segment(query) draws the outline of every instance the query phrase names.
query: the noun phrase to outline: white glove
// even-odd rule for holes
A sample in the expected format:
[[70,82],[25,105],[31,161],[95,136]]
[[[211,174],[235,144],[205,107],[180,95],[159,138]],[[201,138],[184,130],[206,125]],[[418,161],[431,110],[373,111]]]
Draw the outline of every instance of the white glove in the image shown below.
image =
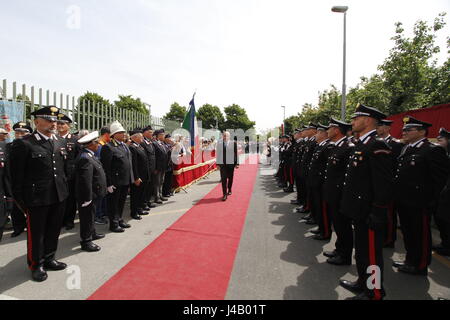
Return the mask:
[[91,201],[86,202],[82,204],[82,208],[84,208],[88,206],[92,203],[92,199]]
[[117,188],[115,186],[111,186],[107,188],[108,193],[114,193],[114,190]]

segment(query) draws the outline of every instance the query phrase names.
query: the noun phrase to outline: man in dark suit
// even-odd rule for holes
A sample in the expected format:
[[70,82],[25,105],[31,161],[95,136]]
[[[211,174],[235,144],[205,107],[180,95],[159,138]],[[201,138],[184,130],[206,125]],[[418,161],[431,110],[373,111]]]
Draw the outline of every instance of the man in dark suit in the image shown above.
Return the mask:
[[162,129],[154,131],[154,135],[156,139],[153,143],[155,148],[156,161],[156,165],[155,172],[156,170],[155,179],[155,201],[157,204],[161,204],[165,201],[169,200],[162,195],[162,190],[164,182],[165,173],[166,173],[169,161],[168,156],[168,151],[165,145],[164,141],[165,135],[165,131]]
[[[390,135],[391,128],[393,121],[384,119],[380,121],[378,125],[377,132],[379,138],[383,138],[392,150],[391,156],[393,168],[394,173],[397,169],[398,164],[397,160],[404,146],[404,145],[400,140],[396,139]],[[397,208],[395,208],[394,203],[389,204],[388,217],[385,241],[384,248],[394,248],[397,237],[398,220],[397,217]]]
[[427,140],[428,130],[432,125],[407,115],[404,119],[403,139],[407,145],[403,149],[399,158],[399,163],[395,178],[395,197],[406,250],[406,258],[404,262],[393,262],[400,272],[411,274],[426,276],[428,272],[428,267],[431,262],[431,255],[432,243],[430,222],[432,214],[437,208],[441,192],[445,186],[449,170],[449,161],[445,149],[439,145],[434,144]]
[[357,282],[341,280],[341,286],[359,294],[352,299],[362,300],[382,300],[385,294],[383,286],[383,255],[384,233],[386,227],[388,207],[392,200],[393,186],[393,178],[391,154],[391,150],[384,140],[377,137],[376,129],[379,121],[386,118],[384,114],[375,108],[359,105],[352,119],[353,131],[359,134],[359,138],[351,155],[346,173],[342,195],[341,210],[344,215],[353,220],[355,235],[355,253],[358,276]]
[[67,156],[65,141],[56,136],[56,123],[59,109],[55,107],[46,107],[31,113],[35,118],[36,131],[31,135],[15,142],[11,151],[11,164],[13,196],[20,209],[26,212],[28,225],[28,264],[32,272],[32,279],[39,282],[47,280],[46,270],[64,270],[68,265],[58,262],[55,258],[63,218],[65,201],[68,196],[68,189],[65,168],[65,163]]
[[130,148],[129,146],[132,156],[132,165],[135,183],[131,184],[131,217],[136,220],[142,220],[141,215],[148,215],[148,212],[144,211],[145,191],[150,177],[149,162],[146,151],[142,145],[144,140],[141,129],[135,129],[129,133],[132,141]]
[[74,222],[76,214],[77,209],[75,197],[75,168],[76,160],[80,152],[80,147],[78,143],[77,144],[78,137],[70,133],[71,126],[72,120],[67,116],[61,113],[58,116],[57,127],[58,133],[58,137],[65,140],[67,153],[66,170],[67,178],[69,190],[69,195],[66,201],[66,205],[65,210],[63,224],[65,226],[66,230],[70,230],[74,228]]
[[144,199],[145,205],[144,210],[149,210],[155,207],[155,205],[151,203],[151,200],[155,201],[155,194],[156,160],[155,147],[152,140],[153,138],[153,130],[151,126],[149,126],[143,129],[143,133],[144,139],[141,145],[142,145],[146,152],[149,163],[149,170],[150,174],[149,181],[146,183],[144,193]]
[[75,172],[75,182],[76,198],[79,212],[80,222],[81,250],[89,252],[96,252],[102,249],[92,241],[104,238],[106,236],[96,232],[94,222],[96,210],[96,200],[104,198],[107,192],[106,179],[102,164],[95,156],[99,146],[99,132],[94,132],[81,138],[78,142],[82,147],[81,153],[76,161]]
[[[311,159],[313,153],[317,145],[315,136],[317,133],[317,125],[312,123],[311,122],[305,131],[306,143],[305,141],[304,151],[302,155],[301,166],[300,171],[301,175],[300,178],[302,182],[301,188],[302,192],[301,207],[297,208],[297,211],[301,213],[306,213],[310,212],[311,208],[311,196],[309,191],[308,178],[309,166]],[[308,214],[310,215],[305,216],[306,224],[313,225],[317,224],[317,222],[314,218],[312,214]]]
[[239,167],[237,141],[230,141],[230,132],[224,132],[222,140],[218,142],[216,149],[217,161],[217,165],[219,165],[222,185],[223,195],[223,201],[226,201],[228,196],[232,195],[232,188],[234,176],[234,172],[235,168]]
[[[437,253],[444,256],[450,256],[450,190],[450,175],[449,173],[446,184],[440,195],[439,204],[435,216],[435,220],[440,232],[441,242],[438,246],[433,246],[433,250]],[[439,133],[438,140],[439,144],[446,149],[448,157],[450,163],[450,147],[449,143],[450,139],[450,132],[445,129],[446,128],[441,128]]]
[[107,202],[107,206],[109,214],[110,224],[110,231],[117,233],[124,232],[124,229],[132,227],[123,221],[123,212],[130,185],[135,181],[133,175],[131,153],[127,145],[123,142],[126,132],[122,125],[117,121],[112,123],[110,128],[112,137],[111,142],[103,146],[101,152],[101,161],[106,175],[108,188]]

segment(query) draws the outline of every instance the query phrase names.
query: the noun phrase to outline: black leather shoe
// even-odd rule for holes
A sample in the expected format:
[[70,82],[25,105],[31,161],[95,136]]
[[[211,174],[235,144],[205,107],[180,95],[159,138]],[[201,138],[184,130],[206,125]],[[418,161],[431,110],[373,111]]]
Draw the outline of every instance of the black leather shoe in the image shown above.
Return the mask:
[[149,210],[141,211],[139,213],[140,216],[146,216],[150,214],[149,212],[150,208]]
[[232,191],[230,190],[227,195],[230,196],[232,195]]
[[222,201],[226,201],[227,199],[227,195],[224,195],[222,199]]
[[58,260],[53,259],[44,263],[44,269],[46,270],[55,271],[59,271],[64,270],[67,268],[67,264],[60,262],[56,261]]
[[11,238],[15,238],[21,235],[24,231],[25,230],[20,230],[22,231],[15,231],[11,234]]
[[320,234],[318,234],[313,237],[314,240],[324,241],[328,241],[332,238],[330,237],[326,237]]
[[338,254],[336,250],[332,251],[327,251],[323,252],[323,255],[326,257],[331,258],[337,256]]
[[161,201],[165,202],[169,200],[168,199],[164,197],[163,198],[162,196]]
[[393,261],[393,267],[398,268],[405,265],[406,263],[403,261]]
[[126,229],[131,228],[131,225],[128,224],[122,221],[120,221],[119,224],[120,227]]
[[81,243],[81,249],[82,251],[91,252],[97,252],[101,250],[101,248],[97,245],[92,242],[87,242],[85,243]]
[[158,200],[154,202],[158,204],[163,204],[163,201],[162,200]]
[[143,208],[143,211],[149,211],[150,209],[150,207],[146,206]]
[[450,256],[450,250],[449,248],[441,247],[442,248],[437,248],[436,247],[435,252],[438,254],[442,256]]
[[92,239],[95,240],[99,240],[105,238],[105,236],[106,235],[102,234],[95,233],[94,235],[93,233]]
[[291,200],[290,203],[294,205],[299,205],[300,203],[299,204],[298,200]]
[[133,214],[135,215],[131,215],[132,219],[137,220],[142,220],[142,217],[138,214]]
[[367,294],[363,292],[353,297],[346,298],[345,300],[372,300],[371,298],[366,295]]
[[148,206],[151,208],[156,208],[156,205],[154,203],[150,203]]
[[294,189],[292,188],[286,188],[284,189],[283,189],[285,193],[293,193],[294,191]]
[[111,227],[110,230],[111,232],[116,233],[121,233],[125,232],[125,230],[119,226],[115,226],[117,227]]
[[317,225],[317,223],[314,219],[310,219],[306,221],[305,224],[310,225]]
[[42,265],[40,265],[34,270],[32,270],[32,277],[33,281],[40,282],[47,280],[48,276]]
[[351,265],[351,259],[346,259],[339,255],[335,255],[337,256],[331,257],[328,260],[327,258],[327,263],[334,265],[342,266],[343,265]]
[[354,282],[346,280],[340,280],[340,286],[350,291],[358,294],[364,292],[364,288],[357,282]]
[[405,264],[405,265],[398,267],[398,271],[401,272],[413,275],[427,276],[428,274],[428,268],[426,268],[422,270],[418,269],[417,267]]
[[316,235],[320,234],[320,230],[318,229],[312,229],[314,230],[310,230],[309,232]]
[[304,216],[303,215],[302,220],[310,220],[312,217],[312,215],[310,214]]

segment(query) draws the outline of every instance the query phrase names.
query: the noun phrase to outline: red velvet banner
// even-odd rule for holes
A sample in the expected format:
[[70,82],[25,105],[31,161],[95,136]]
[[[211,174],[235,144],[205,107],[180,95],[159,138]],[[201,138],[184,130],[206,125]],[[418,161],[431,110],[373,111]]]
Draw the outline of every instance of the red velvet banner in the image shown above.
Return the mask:
[[[202,162],[197,164],[192,164],[196,162],[190,161],[193,163],[185,163],[178,165],[174,166],[174,172],[173,187],[175,190],[181,187],[185,187],[191,184],[200,179],[206,175],[210,172],[216,170],[217,166],[215,160],[215,150],[203,152],[202,157]],[[192,154],[191,159],[192,161],[196,155]]]
[[448,130],[450,130],[450,104],[444,104],[428,108],[413,110],[392,116],[387,119],[392,120],[395,122],[392,124],[391,135],[399,139],[402,137],[403,119],[408,115],[420,120],[430,123],[433,125],[430,129],[428,137],[431,138],[435,138],[438,136],[440,128],[444,127]]

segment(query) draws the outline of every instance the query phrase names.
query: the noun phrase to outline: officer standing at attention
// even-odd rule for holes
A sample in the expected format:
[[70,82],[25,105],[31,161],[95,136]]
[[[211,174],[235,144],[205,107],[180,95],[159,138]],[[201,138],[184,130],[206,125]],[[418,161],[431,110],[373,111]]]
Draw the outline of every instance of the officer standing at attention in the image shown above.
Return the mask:
[[144,206],[145,204],[144,210],[149,211],[150,209],[155,207],[155,205],[151,203],[151,200],[154,200],[155,195],[154,182],[156,178],[156,162],[155,147],[152,141],[153,131],[152,126],[148,126],[143,129],[143,134],[144,140],[141,144],[146,152],[149,163],[149,172],[150,174],[149,179],[145,186],[144,195]]
[[[441,244],[433,246],[433,250],[440,255],[446,256],[450,256],[450,191],[450,173],[448,176],[447,182],[444,188],[441,193],[437,211],[435,215],[435,220],[440,232]],[[450,132],[445,129],[446,128],[441,128],[439,133],[438,140],[439,144],[446,149],[448,157],[450,163]]]
[[[341,280],[340,284],[345,288],[359,294],[351,299],[362,300],[381,300],[385,294],[383,286],[383,255],[384,233],[386,227],[388,207],[392,200],[393,177],[391,155],[391,150],[384,140],[377,138],[376,129],[379,121],[387,117],[375,108],[359,105],[352,119],[353,130],[358,134],[359,138],[351,155],[345,178],[341,207],[342,213],[353,220],[355,237],[355,252],[358,278],[356,282]],[[378,281],[373,284],[368,282],[370,272]],[[369,267],[376,268],[372,272]]]
[[110,231],[117,233],[121,233],[131,226],[123,221],[123,212],[130,185],[135,182],[133,174],[132,167],[131,153],[127,145],[123,142],[126,131],[118,121],[114,121],[111,125],[110,129],[111,133],[111,141],[102,147],[101,154],[101,160],[106,176],[108,188],[107,205],[110,222]]
[[403,139],[407,145],[403,149],[399,158],[399,163],[395,178],[395,195],[406,251],[406,258],[404,262],[394,262],[394,266],[401,272],[410,274],[428,276],[428,267],[431,262],[431,255],[432,243],[430,223],[431,215],[437,209],[440,195],[446,183],[449,172],[449,161],[446,151],[442,146],[432,143],[427,139],[428,131],[432,125],[407,115],[404,119]]
[[290,193],[294,192],[293,186],[294,187],[293,158],[293,136],[287,135],[286,134],[287,142],[284,157],[285,161],[284,174],[287,187],[283,189],[285,193]]
[[[306,213],[310,212],[311,208],[311,197],[308,182],[308,174],[309,166],[311,159],[313,153],[317,145],[316,140],[317,128],[317,124],[310,123],[306,130],[305,129],[306,141],[301,162],[301,169],[302,191],[302,206],[296,210],[301,213]],[[303,218],[308,225],[313,225],[318,224],[311,213]]]
[[56,260],[55,255],[57,250],[58,240],[63,220],[65,200],[68,196],[68,189],[65,171],[65,163],[67,156],[65,141],[56,137],[57,119],[60,110],[55,107],[45,107],[32,113],[35,118],[34,123],[37,129],[34,133],[20,140],[16,140],[11,151],[11,164],[13,197],[20,209],[26,212],[28,225],[28,253],[27,258],[29,267],[32,272],[32,279],[39,282],[45,281],[48,277],[46,270],[56,271],[65,269],[67,265]]
[[132,141],[130,148],[129,146],[132,156],[132,166],[134,178],[134,182],[131,186],[131,217],[135,220],[142,220],[141,215],[148,215],[148,212],[144,211],[145,191],[145,187],[148,183],[150,177],[149,166],[149,162],[146,151],[142,145],[144,139],[142,134],[142,130],[138,129],[135,129],[129,133]]
[[319,228],[310,232],[316,235],[312,239],[324,241],[323,240],[327,241],[331,239],[331,221],[329,213],[324,205],[322,188],[323,186],[328,155],[330,147],[327,130],[329,128],[320,124],[317,127],[316,141],[317,145],[312,155],[308,171],[308,183],[311,200],[311,211],[315,221],[318,223]]
[[165,175],[169,161],[168,156],[168,151],[165,145],[164,141],[165,135],[165,131],[162,129],[154,131],[154,135],[156,139],[153,143],[155,148],[156,162],[155,190],[155,201],[157,204],[161,204],[165,201],[169,201],[167,198],[163,197],[162,193],[162,189],[164,182]]
[[340,207],[343,186],[350,155],[354,146],[346,137],[346,132],[352,128],[350,124],[331,118],[328,131],[328,136],[333,146],[329,153],[325,173],[325,178],[323,188],[323,197],[337,237],[335,244],[335,250],[331,252],[324,252],[324,256],[328,257],[327,263],[335,265],[351,265],[353,248],[353,231],[351,219],[341,213]]
[[80,222],[81,250],[89,252],[96,252],[102,249],[92,241],[101,239],[106,236],[102,234],[98,234],[95,230],[95,226],[94,222],[96,210],[96,200],[104,198],[107,192],[106,179],[102,164],[95,156],[99,146],[99,132],[94,132],[81,138],[78,142],[82,147],[82,151],[76,161],[75,173],[76,179],[75,183],[76,197],[79,213]]
[[[14,238],[20,236],[24,231],[27,226],[26,218],[25,213],[20,210],[14,201],[12,203],[11,217],[13,228],[13,232],[10,237]],[[6,153],[8,161],[6,162],[10,163],[9,160],[10,155],[13,143],[18,139],[21,139],[27,135],[31,134],[33,131],[31,127],[27,123],[23,122],[19,122],[14,124],[13,128],[15,135],[15,139],[13,142],[6,144]],[[11,172],[8,168],[8,177],[11,177]]]
[[80,152],[80,148],[77,142],[79,138],[76,136],[71,134],[70,132],[72,120],[67,116],[59,112],[57,126],[58,133],[60,138],[65,140],[66,144],[67,159],[66,164],[66,174],[68,183],[69,191],[69,195],[66,201],[66,205],[63,224],[66,230],[72,230],[74,227],[74,222],[77,208],[76,204],[75,195],[75,176],[74,176],[76,160]]
[[296,129],[294,133],[294,139],[295,139],[292,158],[294,178],[296,187],[296,200],[291,200],[291,204],[300,205],[301,194],[300,171],[301,156],[302,156],[304,142],[303,133],[302,134],[303,129]]
[[[379,138],[383,138],[386,142],[392,149],[392,159],[393,171],[396,172],[398,163],[397,160],[404,146],[402,142],[394,138],[390,135],[391,127],[394,121],[388,120],[381,120],[378,125],[377,132]],[[386,235],[384,247],[387,248],[394,248],[397,237],[397,230],[398,224],[397,214],[397,210],[392,202],[389,207],[388,213],[388,217]]]

